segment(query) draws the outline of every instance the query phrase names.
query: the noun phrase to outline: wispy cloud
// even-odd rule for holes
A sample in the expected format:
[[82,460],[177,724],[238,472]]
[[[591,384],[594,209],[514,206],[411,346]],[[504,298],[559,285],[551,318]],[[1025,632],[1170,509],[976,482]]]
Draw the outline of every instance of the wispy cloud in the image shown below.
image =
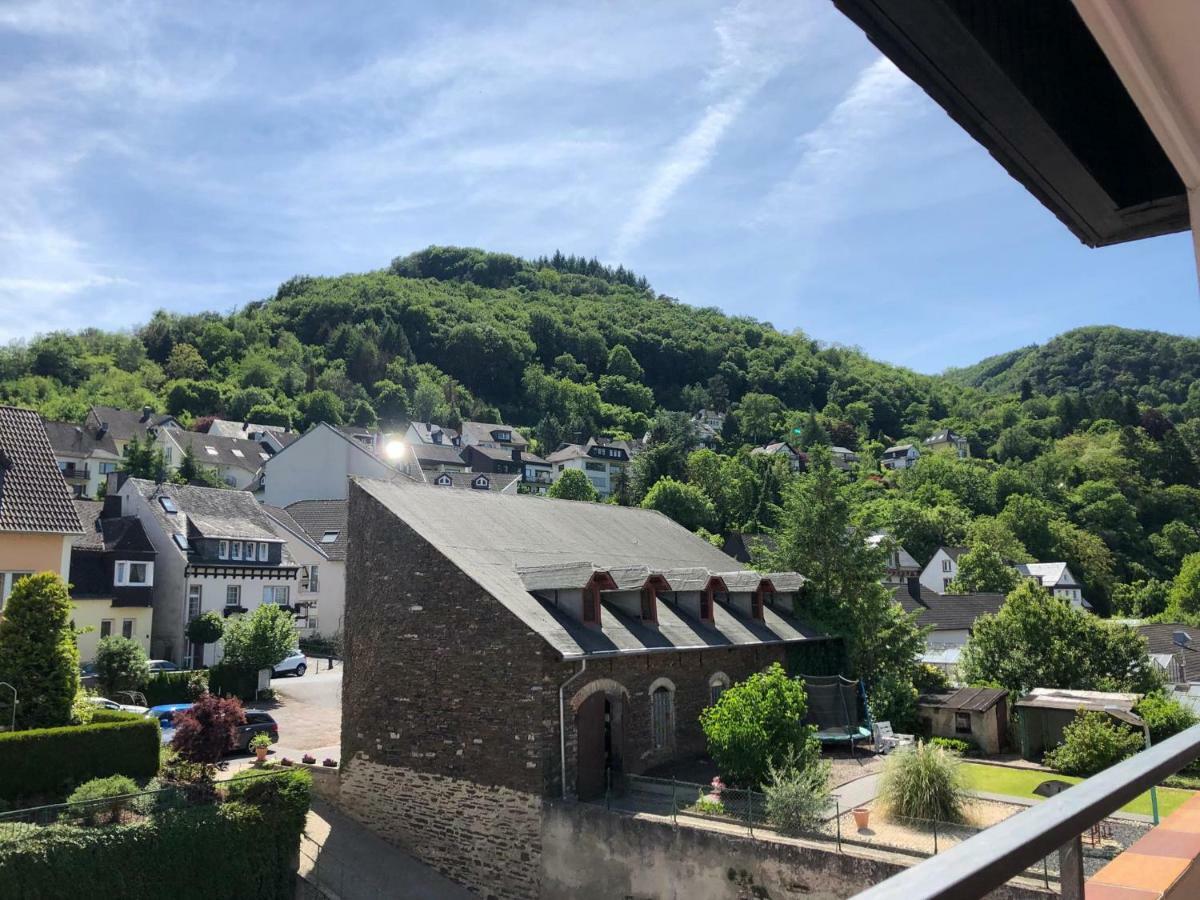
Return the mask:
[[805,22],[796,15],[794,6],[785,14],[783,7],[745,0],[722,12],[714,25],[719,47],[718,58],[705,77],[704,90],[715,98],[707,103],[699,119],[669,147],[640,191],[631,211],[618,230],[611,252],[613,258],[623,257],[645,237],[648,231],[666,212],[671,201],[684,186],[710,164],[723,138],[736,123],[750,102],[766,83],[790,62],[794,62],[797,47],[805,41],[808,31]]

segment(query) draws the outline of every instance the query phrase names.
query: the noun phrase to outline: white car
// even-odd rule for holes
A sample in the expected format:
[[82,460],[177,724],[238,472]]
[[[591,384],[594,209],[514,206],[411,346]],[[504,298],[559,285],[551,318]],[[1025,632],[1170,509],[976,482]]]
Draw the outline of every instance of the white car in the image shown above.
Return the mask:
[[273,671],[273,675],[279,675],[292,674],[296,676],[303,676],[307,668],[306,661],[306,657],[303,652],[296,650],[291,653],[283,660],[274,666]]
[[172,662],[167,660],[152,659],[148,661],[149,670],[152,674],[159,672],[168,672],[179,671],[179,667]]
[[121,704],[106,698],[95,696],[89,696],[86,701],[101,708],[112,710],[136,713],[140,715],[144,714],[148,711],[148,707],[136,705]]

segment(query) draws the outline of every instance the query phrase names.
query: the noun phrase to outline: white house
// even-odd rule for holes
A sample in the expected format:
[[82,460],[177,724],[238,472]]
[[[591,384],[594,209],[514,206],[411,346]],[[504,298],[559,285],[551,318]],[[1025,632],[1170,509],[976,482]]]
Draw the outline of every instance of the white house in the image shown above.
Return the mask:
[[693,417],[697,433],[697,439],[700,446],[709,449],[717,448],[721,441],[726,414],[708,409],[701,409]]
[[117,454],[124,456],[127,444],[135,438],[142,442],[149,438],[163,449],[165,462],[169,468],[176,468],[179,461],[168,454],[169,449],[162,441],[162,431],[171,429],[182,430],[180,423],[171,415],[157,413],[147,405],[141,411],[102,406],[92,406],[85,418],[84,426],[95,434],[104,434],[110,437]]
[[524,449],[528,447],[528,440],[511,426],[497,423],[488,423],[463,421],[460,438],[462,446],[476,446],[497,449]]
[[785,441],[780,441],[753,448],[750,453],[754,455],[781,456],[788,460],[789,468],[794,472],[798,472],[801,467],[802,454]]
[[623,442],[605,442],[592,438],[585,444],[565,444],[545,458],[552,467],[551,478],[556,481],[566,469],[576,469],[584,472],[602,498],[619,490],[621,477],[626,477],[631,457],[628,446]]
[[923,445],[928,451],[947,451],[955,453],[961,459],[970,457],[970,450],[968,440],[949,429],[944,429],[925,439]]
[[884,583],[888,585],[905,584],[909,578],[919,578],[921,571],[921,566],[902,545],[898,544],[887,532],[879,532],[869,536],[866,541],[869,546],[876,547],[886,545],[889,551]]
[[222,482],[232,488],[243,490],[250,487],[262,465],[274,455],[275,451],[268,442],[174,429],[164,429],[159,434],[160,443],[164,450],[164,459],[170,458],[168,469],[173,471],[179,468],[186,452],[190,449],[198,467],[214,474]]
[[860,458],[857,453],[847,448],[839,446],[832,446],[830,449],[833,465],[838,468],[844,471],[848,470],[858,463]]
[[920,454],[917,448],[910,442],[889,447],[882,453],[881,464],[884,468],[896,470],[909,468],[915,464]]
[[1023,576],[1035,579],[1055,596],[1068,599],[1073,607],[1091,610],[1091,605],[1083,596],[1081,586],[1065,562],[1038,562],[1019,564],[1013,567]]
[[213,436],[249,440],[266,444],[270,452],[278,452],[300,436],[294,432],[279,426],[227,420],[218,418],[212,418],[206,433]]
[[52,448],[57,465],[74,496],[85,499],[98,498],[100,485],[106,483],[107,475],[119,469],[122,457],[109,433],[105,430],[67,422],[43,420],[43,425]]
[[[385,443],[368,430],[347,432],[321,422],[275,455],[264,461],[259,484],[259,498],[268,505],[285,508],[298,500],[345,500],[348,496],[348,480],[351,475],[382,479],[403,477],[421,480],[420,467],[415,463],[410,446],[400,439]],[[393,458],[387,458],[390,450]]]
[[431,422],[410,422],[404,434],[404,439],[410,444],[415,446],[420,444],[457,447],[461,445],[461,439],[458,431]]
[[919,578],[920,584],[929,591],[938,594],[948,594],[950,584],[958,575],[958,560],[963,553],[968,552],[966,547],[939,547],[921,572]]
[[213,664],[222,658],[222,645],[197,645],[186,638],[187,624],[202,613],[213,611],[226,617],[246,613],[267,602],[291,607],[296,598],[299,569],[275,523],[249,492],[168,484],[130,478],[115,492],[120,499],[120,514],[137,516],[157,554],[155,562],[151,655],[188,667]]
[[347,500],[308,500],[295,502],[287,508],[264,506],[264,510],[277,524],[276,531],[286,538],[288,553],[298,565],[297,590],[294,601],[297,630],[305,637],[318,635],[331,636],[342,629],[345,609],[345,573]]

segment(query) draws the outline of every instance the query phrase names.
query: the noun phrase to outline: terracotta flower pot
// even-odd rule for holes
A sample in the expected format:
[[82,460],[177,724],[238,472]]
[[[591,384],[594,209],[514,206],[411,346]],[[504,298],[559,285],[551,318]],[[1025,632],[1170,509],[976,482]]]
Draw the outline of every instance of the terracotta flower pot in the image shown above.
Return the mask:
[[258,762],[265,761],[267,757],[269,748],[265,747],[255,747],[255,755]]
[[860,831],[865,830],[868,826],[869,822],[870,810],[865,807],[860,807],[852,810],[856,827]]

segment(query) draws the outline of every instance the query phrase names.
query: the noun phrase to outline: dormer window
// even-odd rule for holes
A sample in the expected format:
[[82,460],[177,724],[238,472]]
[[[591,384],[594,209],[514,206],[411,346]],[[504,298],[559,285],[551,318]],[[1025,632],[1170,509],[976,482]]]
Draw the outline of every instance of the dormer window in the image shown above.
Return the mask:
[[452,479],[448,474],[442,473],[435,481],[435,485],[448,487],[452,485]]
[[599,625],[600,621],[600,593],[599,586],[593,583],[583,589],[583,598],[582,618],[584,623]]
[[258,543],[259,551],[258,555],[261,562],[267,562],[269,558],[268,551],[268,543]]
[[320,541],[323,543],[333,543],[337,541],[341,531],[333,530],[325,530]]
[[249,542],[245,544],[245,561],[256,561],[256,544],[253,542]]
[[751,615],[752,619],[761,621],[764,619],[763,600],[763,591],[757,590],[751,593]]
[[710,586],[705,588],[701,595],[700,604],[700,620],[711,624],[714,620],[714,589]]
[[218,452],[215,447],[209,445],[205,445],[205,450],[208,455],[213,456],[217,456]]
[[484,475],[480,475],[472,480],[472,486],[474,489],[487,490],[490,488],[490,479]]
[[166,513],[173,515],[177,513],[178,509],[173,499],[166,496],[159,497],[159,503]]
[[657,624],[657,597],[653,588],[646,586],[641,590],[641,618],[644,623],[651,624]]
[[239,449],[233,448],[231,452],[235,456],[239,458],[244,458],[243,452]]
[[242,558],[243,544],[239,541],[234,541],[231,545],[231,552],[232,550],[231,559],[240,561]]
[[218,559],[229,559],[229,542],[224,540],[218,542]]
[[116,561],[114,569],[114,586],[148,587],[153,585],[153,564],[149,562],[131,561]]

